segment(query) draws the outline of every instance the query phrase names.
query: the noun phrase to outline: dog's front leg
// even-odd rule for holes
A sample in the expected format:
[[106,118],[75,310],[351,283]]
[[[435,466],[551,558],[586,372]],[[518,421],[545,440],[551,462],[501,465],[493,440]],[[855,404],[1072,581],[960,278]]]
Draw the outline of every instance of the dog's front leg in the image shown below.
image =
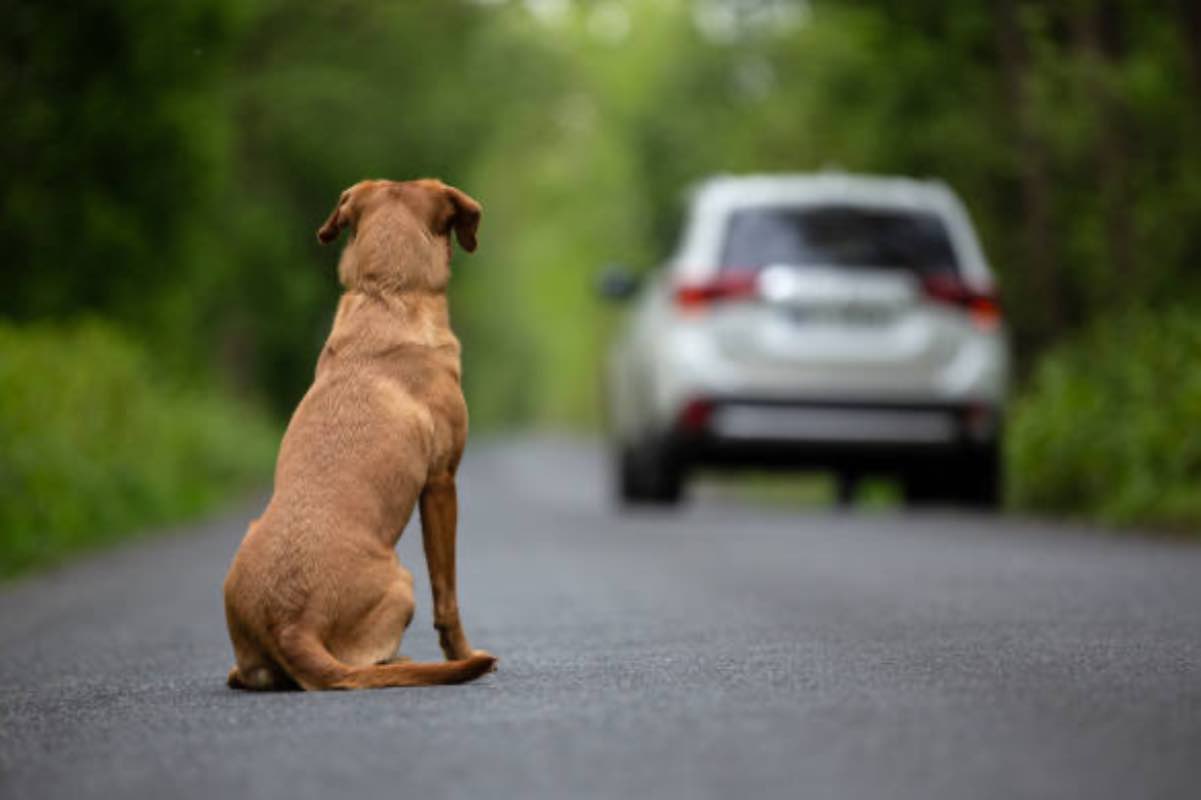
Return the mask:
[[456,487],[452,474],[430,480],[419,497],[423,540],[434,604],[434,624],[439,633],[441,647],[447,659],[453,660],[468,658],[472,652],[460,620],[457,598],[456,579],[456,549],[457,503]]

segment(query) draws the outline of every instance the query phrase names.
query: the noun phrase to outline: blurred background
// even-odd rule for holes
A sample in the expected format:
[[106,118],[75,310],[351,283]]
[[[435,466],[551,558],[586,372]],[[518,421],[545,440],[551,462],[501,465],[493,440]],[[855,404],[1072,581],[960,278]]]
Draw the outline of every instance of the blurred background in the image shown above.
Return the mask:
[[600,363],[620,314],[595,297],[594,276],[608,262],[650,271],[673,247],[687,185],[711,173],[842,170],[941,178],[965,200],[998,278],[1017,363],[1005,463],[1010,508],[1193,532],[1201,518],[1201,224],[1201,6],[1191,2],[979,0],[458,0],[283,2],[279,0],[81,0],[68,6],[6,0],[0,54],[3,280],[0,302],[0,574],[14,573],[84,546],[192,515],[267,481],[282,425],[309,382],[338,295],[335,249],[320,249],[312,234],[344,187],[361,178],[437,176],[464,189],[485,206],[477,255],[455,254],[452,300],[475,436],[507,429],[597,431],[601,423]]

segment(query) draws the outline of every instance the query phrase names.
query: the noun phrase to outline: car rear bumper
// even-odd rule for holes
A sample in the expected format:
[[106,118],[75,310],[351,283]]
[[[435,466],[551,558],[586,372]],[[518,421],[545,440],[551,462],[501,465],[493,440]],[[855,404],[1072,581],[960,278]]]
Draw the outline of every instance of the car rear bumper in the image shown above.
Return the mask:
[[982,404],[961,405],[897,404],[850,402],[790,402],[735,399],[693,401],[683,409],[672,436],[674,448],[683,461],[694,465],[871,469],[888,469],[975,454],[996,447],[1000,434],[1001,419],[997,408]]

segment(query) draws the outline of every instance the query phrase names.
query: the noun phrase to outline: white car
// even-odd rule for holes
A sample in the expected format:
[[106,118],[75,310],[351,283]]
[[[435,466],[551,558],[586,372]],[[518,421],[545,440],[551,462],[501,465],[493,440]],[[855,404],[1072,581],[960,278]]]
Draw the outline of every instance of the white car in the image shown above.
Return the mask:
[[1011,360],[995,282],[963,204],[942,182],[834,174],[715,177],[693,190],[676,253],[641,283],[630,274],[612,269],[602,278],[601,291],[611,299],[637,298],[611,353],[606,376],[606,401],[619,497],[626,502],[675,503],[693,467],[779,467],[831,469],[840,477],[841,494],[849,498],[859,475],[880,473],[898,476],[909,502],[949,501],[984,507],[997,505],[1000,495],[999,454]]

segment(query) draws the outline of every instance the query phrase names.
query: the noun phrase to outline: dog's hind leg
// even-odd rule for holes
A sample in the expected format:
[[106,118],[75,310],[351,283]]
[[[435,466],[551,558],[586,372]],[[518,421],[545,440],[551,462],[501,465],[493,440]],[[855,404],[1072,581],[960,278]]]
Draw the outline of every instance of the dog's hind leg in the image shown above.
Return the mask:
[[255,640],[247,634],[247,630],[235,609],[230,606],[227,610],[227,621],[235,656],[235,665],[230,670],[227,676],[228,688],[257,691],[293,689],[300,688],[273,659],[270,653],[259,646]]
[[252,667],[244,670],[235,665],[229,672],[227,678],[227,686],[232,689],[256,691],[265,691],[294,690],[300,688],[283,670],[273,669],[263,666]]
[[382,586],[375,601],[368,610],[360,615],[350,624],[342,624],[329,641],[329,647],[335,658],[348,665],[359,666],[387,663],[398,656],[403,637],[413,617],[415,605],[412,588],[412,577],[403,566],[397,564],[389,570],[389,578],[380,578]]

